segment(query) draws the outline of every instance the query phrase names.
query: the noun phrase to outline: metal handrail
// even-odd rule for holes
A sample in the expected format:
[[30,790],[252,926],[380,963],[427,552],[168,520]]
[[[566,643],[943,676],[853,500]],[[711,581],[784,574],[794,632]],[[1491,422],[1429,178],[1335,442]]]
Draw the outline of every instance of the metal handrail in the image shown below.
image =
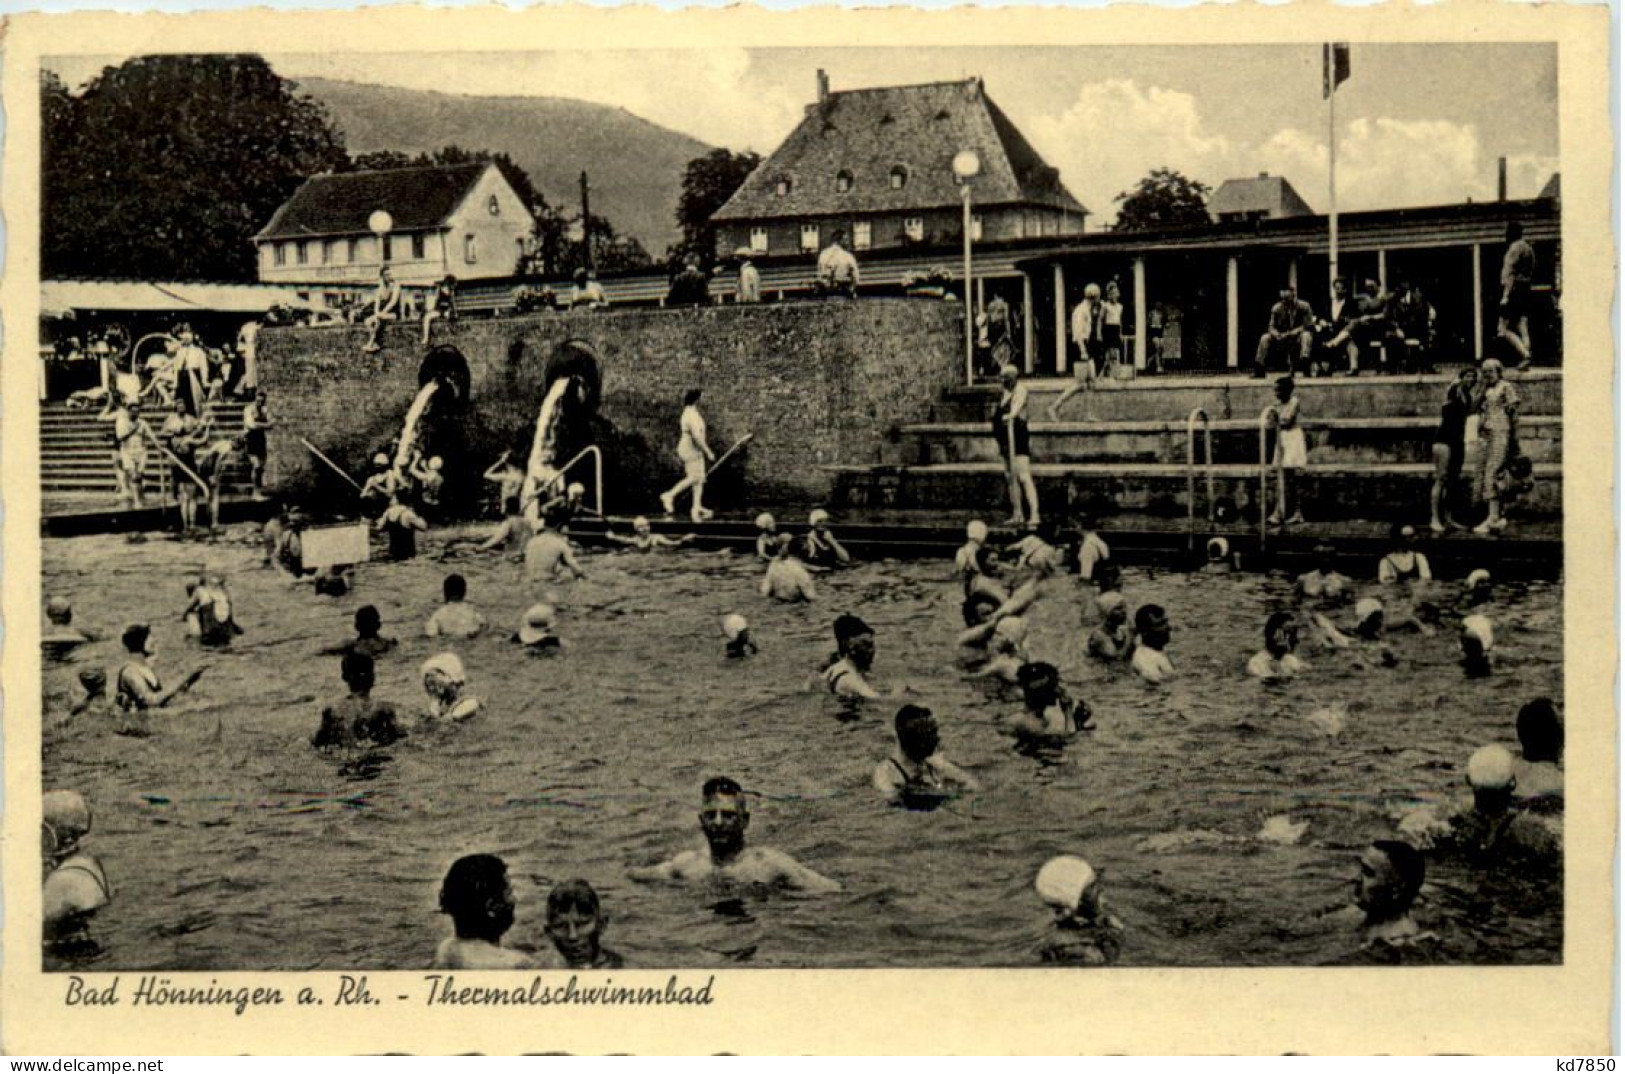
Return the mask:
[[549,489],[563,481],[568,471],[590,454],[594,459],[595,509],[598,514],[603,514],[604,505],[603,496],[603,458],[601,449],[594,444],[584,448],[563,465],[556,470],[554,476],[538,488],[531,501],[540,500],[543,494]]
[[1259,545],[1260,553],[1264,550],[1267,541],[1268,521],[1268,489],[1269,457],[1267,453],[1267,435],[1271,417],[1278,414],[1277,407],[1272,404],[1264,407],[1258,417],[1259,467],[1260,495],[1259,500]]
[[1204,408],[1199,407],[1192,410],[1187,420],[1187,503],[1188,509],[1187,540],[1188,550],[1195,551],[1195,435],[1197,419],[1201,421],[1204,446],[1204,468],[1207,496],[1207,518],[1211,529],[1215,516],[1213,457],[1211,439],[1211,422]]

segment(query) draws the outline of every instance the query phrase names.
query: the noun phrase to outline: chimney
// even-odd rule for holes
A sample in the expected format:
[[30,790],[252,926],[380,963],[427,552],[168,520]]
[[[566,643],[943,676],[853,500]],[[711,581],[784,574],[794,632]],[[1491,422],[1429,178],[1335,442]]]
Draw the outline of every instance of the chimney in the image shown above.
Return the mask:
[[829,81],[827,73],[824,69],[818,69],[817,74],[817,101],[820,106],[825,104],[829,96]]
[[1508,175],[1507,170],[1508,158],[1502,155],[1498,160],[1498,200],[1503,202],[1507,200],[1508,194]]
[[1270,178],[1270,173],[1267,171],[1262,171],[1258,173],[1258,179],[1266,179]]

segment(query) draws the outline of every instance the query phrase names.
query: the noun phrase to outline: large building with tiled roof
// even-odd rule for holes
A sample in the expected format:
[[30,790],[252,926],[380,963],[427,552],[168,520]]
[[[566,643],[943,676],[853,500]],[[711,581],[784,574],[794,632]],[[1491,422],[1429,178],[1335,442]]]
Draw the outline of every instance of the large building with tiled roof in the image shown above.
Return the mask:
[[917,85],[830,92],[826,74],[819,72],[818,99],[786,141],[756,169],[712,219],[717,228],[719,254],[744,247],[766,257],[811,253],[827,245],[835,229],[845,231],[847,246],[859,249],[955,247],[962,239],[962,193],[951,164],[956,154],[971,149],[980,159],[981,171],[972,181],[973,240],[999,241],[1082,234],[1087,211],[1067,190],[1057,175],[988,95],[980,78]]
[[[530,212],[494,163],[473,163],[319,175],[306,180],[254,239],[259,251],[259,280],[264,283],[343,286],[370,285],[386,263],[404,285],[427,285],[451,274],[463,280],[511,276],[533,227]],[[381,210],[389,215],[390,231],[380,236],[372,230],[373,214]]]
[[1209,200],[1207,207],[1209,214],[1219,223],[1242,223],[1314,215],[1314,211],[1284,178],[1264,172],[1253,178],[1234,178],[1225,180]]

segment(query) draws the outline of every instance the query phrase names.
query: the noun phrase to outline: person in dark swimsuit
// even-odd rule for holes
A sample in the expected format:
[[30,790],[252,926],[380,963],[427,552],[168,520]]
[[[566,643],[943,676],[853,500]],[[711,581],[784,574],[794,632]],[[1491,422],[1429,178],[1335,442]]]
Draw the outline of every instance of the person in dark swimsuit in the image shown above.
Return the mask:
[[42,897],[43,937],[47,952],[59,955],[81,954],[96,947],[88,934],[90,917],[111,902],[113,892],[102,864],[79,845],[91,828],[91,811],[83,796],[74,790],[51,790],[42,795],[42,841],[48,872],[44,880]]
[[1434,436],[1433,449],[1435,472],[1431,493],[1431,530],[1440,535],[1448,528],[1463,529],[1453,518],[1450,511],[1451,498],[1462,472],[1467,420],[1474,408],[1473,394],[1477,378],[1477,370],[1469,366],[1462,369],[1456,381],[1450,385],[1441,409],[1441,422]]
[[992,418],[992,432],[1005,462],[1012,506],[1010,524],[1037,527],[1040,523],[1039,500],[1031,469],[1030,433],[1025,412],[1028,399],[1027,389],[1020,382],[1019,373],[1014,365],[1006,365],[1001,371],[1002,393]]
[[876,767],[873,777],[874,786],[892,803],[911,810],[929,810],[962,793],[980,790],[978,782],[939,752],[940,737],[936,720],[929,709],[915,705],[905,705],[896,714],[894,725],[898,745],[896,750]]

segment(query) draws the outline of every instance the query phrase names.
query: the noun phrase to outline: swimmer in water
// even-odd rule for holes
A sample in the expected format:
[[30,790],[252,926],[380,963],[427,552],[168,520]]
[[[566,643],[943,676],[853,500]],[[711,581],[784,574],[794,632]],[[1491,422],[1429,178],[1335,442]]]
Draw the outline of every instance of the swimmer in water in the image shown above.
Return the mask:
[[910,809],[929,809],[961,794],[980,790],[980,783],[939,752],[940,738],[937,721],[929,709],[915,705],[905,705],[896,714],[894,726],[898,746],[873,772],[873,785],[889,802]]
[[215,572],[207,577],[205,585],[199,585],[194,592],[193,605],[189,612],[197,617],[199,643],[208,648],[228,648],[233,638],[244,633],[243,628],[235,621],[233,604],[224,575]]
[[376,519],[387,509],[401,485],[401,475],[393,466],[389,455],[380,451],[372,457],[372,472],[364,483],[360,492],[363,516]]
[[1265,648],[1254,654],[1247,664],[1247,674],[1264,682],[1277,682],[1291,679],[1306,667],[1294,653],[1298,643],[1298,630],[1294,616],[1285,612],[1275,612],[1267,620],[1264,631]]
[[1081,579],[1087,582],[1093,581],[1098,566],[1109,561],[1111,557],[1109,546],[1098,534],[1095,521],[1090,514],[1081,514],[1076,521],[1081,534],[1077,554],[1078,572]]
[[41,649],[45,659],[55,662],[67,661],[80,646],[100,639],[88,632],[76,628],[72,626],[73,612],[71,604],[61,596],[54,596],[47,601],[44,609],[47,625],[41,637]]
[[352,564],[332,564],[309,578],[299,580],[310,582],[316,595],[340,598],[349,594],[355,587],[355,574]]
[[1564,781],[1562,765],[1564,742],[1564,726],[1551,698],[1541,697],[1524,704],[1517,715],[1516,728],[1522,752],[1515,767],[1515,800],[1520,807],[1541,812],[1561,812],[1564,801]]
[[1490,571],[1480,568],[1470,572],[1464,582],[1463,587],[1462,607],[1467,610],[1493,602],[1494,595],[1492,579]]
[[493,855],[476,854],[463,857],[454,862],[445,876],[439,895],[439,910],[451,917],[455,935],[442,941],[436,952],[433,969],[506,970],[530,968],[535,964],[527,954],[500,946],[502,939],[512,926],[515,914],[515,901],[504,860]]
[[838,650],[827,661],[822,672],[823,679],[829,692],[835,696],[876,699],[882,695],[864,678],[872,667],[876,649],[874,632],[860,617],[845,613],[835,620],[833,628]]
[[782,851],[771,848],[748,848],[745,840],[750,818],[742,787],[730,777],[715,777],[704,783],[699,823],[707,845],[704,850],[687,850],[656,866],[630,869],[629,876],[636,881],[666,881],[689,882],[716,879],[789,888],[815,894],[840,892],[842,885],[807,868]]
[[1354,886],[1354,904],[1361,916],[1360,931],[1363,947],[1389,946],[1403,947],[1435,937],[1422,932],[1412,915],[1412,908],[1425,879],[1425,860],[1421,852],[1408,843],[1395,840],[1375,840],[1361,857]]
[[498,502],[504,506],[504,514],[507,510],[506,504],[511,498],[517,505],[521,492],[525,475],[523,470],[511,462],[511,451],[505,451],[482,475],[485,481],[498,486]]
[[814,601],[816,593],[812,577],[795,553],[793,539],[789,533],[778,534],[776,557],[769,564],[759,586],[762,595],[783,602]]
[[536,603],[527,609],[515,634],[511,636],[510,641],[524,647],[527,652],[534,655],[556,652],[563,648],[563,640],[554,632],[555,610],[550,604]]
[[1067,855],[1049,859],[1035,877],[1034,888],[1040,899],[1054,911],[1048,935],[1040,951],[1041,961],[1052,964],[1097,966],[1113,964],[1119,957],[1124,929],[1122,922],[1109,911],[1101,890],[1101,882],[1095,870],[1083,858]]
[[1017,674],[1023,697],[1023,710],[1003,721],[1004,729],[1019,739],[1057,742],[1071,739],[1080,731],[1093,730],[1096,725],[1088,705],[1072,699],[1061,683],[1058,669],[1045,661],[1023,664]]
[[388,557],[397,561],[412,559],[417,555],[416,533],[427,529],[427,522],[416,512],[402,501],[400,492],[390,495],[389,506],[373,525],[375,529],[386,533],[388,541]]
[[1134,647],[1133,633],[1130,627],[1127,601],[1119,591],[1100,595],[1097,602],[1103,614],[1102,622],[1089,632],[1086,644],[1088,655],[1095,659],[1114,664],[1121,663],[1129,659]]
[[61,954],[91,943],[88,933],[92,916],[112,902],[113,892],[102,864],[81,845],[93,826],[89,805],[78,791],[52,790],[42,796],[42,850],[47,871],[44,878],[42,896],[43,939],[46,950]]
[[1478,865],[1529,865],[1543,872],[1561,864],[1562,842],[1557,820],[1513,809],[1516,780],[1516,763],[1510,751],[1499,745],[1486,745],[1474,752],[1468,760],[1466,779],[1472,794],[1472,804],[1442,818],[1433,807],[1425,807],[1406,816],[1400,823],[1399,830],[1422,849],[1457,854]]
[[988,543],[989,531],[985,522],[974,520],[966,526],[966,543],[956,553],[954,570],[962,584],[964,595],[969,598],[978,593],[992,594],[996,599],[995,606],[1009,599],[1009,595],[995,577],[998,568],[996,555]]
[[805,549],[804,558],[806,563],[822,569],[831,569],[849,564],[851,557],[829,527],[830,515],[826,510],[816,509],[810,513],[808,522],[809,528],[804,540]]
[[467,581],[459,574],[451,574],[444,579],[442,589],[444,602],[431,616],[425,626],[425,636],[464,639],[475,637],[486,628],[486,619],[475,607],[466,601]]
[[507,497],[503,502],[503,520],[492,534],[474,547],[474,552],[486,552],[500,549],[506,554],[516,557],[521,556],[526,544],[535,533],[521,511],[519,496]]
[[382,618],[377,608],[370,604],[362,607],[355,612],[353,619],[356,636],[341,643],[322,650],[322,655],[343,655],[354,652],[363,654],[374,660],[396,647],[396,638],[381,636]]
[[995,620],[1014,615],[1023,615],[1042,596],[1048,591],[1050,581],[1062,572],[1065,554],[1051,543],[1041,529],[1030,532],[1015,544],[1013,550],[1017,556],[1015,572],[1020,580],[1009,597],[994,614]]
[[428,705],[423,714],[424,720],[429,723],[460,722],[467,720],[481,713],[483,702],[477,697],[465,694],[466,674],[461,660],[455,653],[443,652],[427,659],[420,670]]
[[1495,643],[1493,625],[1487,617],[1482,615],[1472,615],[1463,619],[1460,633],[1461,663],[1467,678],[1488,677],[1492,672],[1492,653]]
[[1171,628],[1165,610],[1157,604],[1148,604],[1140,607],[1135,614],[1136,645],[1130,660],[1131,666],[1135,673],[1148,683],[1161,683],[1175,675],[1175,669],[1165,651],[1171,637]]
[[1332,544],[1322,543],[1314,547],[1315,569],[1296,578],[1295,588],[1300,598],[1327,604],[1335,604],[1349,599],[1353,591],[1353,580],[1335,570],[1336,550]]
[[978,665],[987,658],[986,650],[999,621],[993,617],[1003,603],[995,595],[984,592],[976,592],[966,598],[961,609],[966,628],[958,637],[962,663],[969,665]]
[[973,678],[996,678],[1013,685],[1017,684],[1020,668],[1030,662],[1024,644],[1027,637],[1027,623],[1021,616],[1008,616],[996,622],[990,642],[990,652],[986,663],[972,673]]
[[755,524],[757,530],[756,547],[757,560],[767,562],[775,558],[778,548],[778,535],[775,518],[772,514],[764,512],[756,517]]
[[740,658],[758,653],[758,647],[751,636],[749,624],[745,617],[736,613],[725,615],[720,623],[726,642],[725,652],[728,658]]
[[590,883],[583,879],[573,879],[556,885],[548,894],[545,932],[566,968],[603,970],[624,968],[624,960],[621,955],[602,946],[601,938],[610,918],[601,908],[599,896]]
[[527,543],[524,556],[524,575],[527,582],[548,582],[564,572],[577,579],[586,579],[586,574],[579,564],[567,537],[567,530],[558,524],[560,516],[551,512],[548,524]]
[[1233,572],[1234,567],[1230,557],[1230,547],[1227,538],[1215,536],[1206,542],[1206,561],[1202,569],[1204,573],[1213,574],[1228,574]]
[[426,461],[421,452],[415,450],[407,468],[407,476],[416,484],[418,501],[424,510],[432,511],[439,506],[444,486],[443,461],[439,456],[429,457]]
[[116,702],[124,712],[143,711],[164,707],[172,700],[189,690],[203,675],[205,668],[201,667],[194,670],[171,689],[165,690],[153,664],[158,650],[149,625],[133,624],[124,630],[121,641],[130,659],[121,667],[116,677]]
[[[539,515],[545,526],[567,527],[580,514],[597,514],[586,509],[584,504],[585,486],[578,482],[572,482],[567,486],[563,495],[552,498],[544,503]],[[548,521],[551,515],[552,521]]]
[[107,691],[107,673],[100,667],[82,668],[78,674],[78,682],[85,692],[85,696],[73,705],[68,714],[70,718],[88,714],[94,718],[113,714],[115,710],[112,700]]
[[686,534],[676,538],[672,538],[653,533],[649,520],[643,516],[638,516],[633,519],[633,535],[629,537],[620,536],[607,529],[604,535],[607,539],[642,552],[651,552],[659,549],[681,547],[694,539],[694,534]]
[[1394,526],[1392,535],[1397,546],[1380,560],[1378,570],[1378,581],[1386,585],[1404,582],[1429,582],[1433,577],[1427,557],[1416,549],[1416,531],[1413,525],[1403,524]]
[[372,657],[362,652],[350,651],[341,660],[341,676],[348,689],[347,696],[324,707],[319,727],[310,744],[317,749],[337,748],[344,749],[369,745],[386,746],[404,737],[395,706],[372,699],[371,692],[375,684],[375,666]]

